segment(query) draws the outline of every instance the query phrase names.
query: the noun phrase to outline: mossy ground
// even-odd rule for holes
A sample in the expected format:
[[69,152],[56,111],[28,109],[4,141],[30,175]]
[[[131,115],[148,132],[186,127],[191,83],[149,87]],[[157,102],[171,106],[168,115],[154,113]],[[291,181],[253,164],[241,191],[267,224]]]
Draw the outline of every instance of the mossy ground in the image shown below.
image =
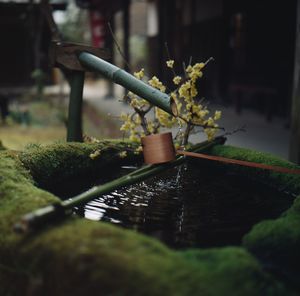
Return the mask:
[[[47,225],[40,231],[24,235],[14,233],[13,225],[22,215],[40,207],[58,201],[57,197],[35,186],[38,185],[44,187],[53,186],[53,182],[69,178],[79,173],[85,175],[96,170],[105,172],[125,159],[119,157],[119,151],[128,150],[130,162],[135,158],[128,143],[103,141],[97,144],[56,144],[44,147],[35,145],[19,153],[5,150],[0,153],[0,295],[205,295],[297,295],[300,289],[281,275],[273,272],[275,268],[299,274],[300,257],[297,253],[300,247],[300,200],[296,198],[293,206],[278,219],[261,222],[245,237],[243,246],[212,249],[196,249],[181,251],[174,251],[152,238],[105,223],[94,222],[74,217],[58,222],[54,225]],[[292,165],[267,155],[227,146],[216,146],[209,153],[243,159],[288,166]],[[297,194],[300,187],[299,177],[282,175],[242,168],[237,168],[245,173],[268,179]],[[88,155],[98,149],[102,151],[100,156],[93,161]],[[267,268],[271,263],[276,267],[271,270]]]
[[[42,100],[37,100],[27,94],[27,98],[22,98],[10,107],[10,114],[7,119],[7,124],[3,125],[0,124],[0,128],[1,140],[4,146],[10,149],[20,150],[25,148],[30,143],[35,143],[50,144],[56,141],[63,141],[66,137],[66,119],[68,98],[48,95]],[[120,138],[122,135],[118,122],[110,116],[93,108],[88,102],[84,101],[82,117],[83,129],[85,134],[98,138]]]

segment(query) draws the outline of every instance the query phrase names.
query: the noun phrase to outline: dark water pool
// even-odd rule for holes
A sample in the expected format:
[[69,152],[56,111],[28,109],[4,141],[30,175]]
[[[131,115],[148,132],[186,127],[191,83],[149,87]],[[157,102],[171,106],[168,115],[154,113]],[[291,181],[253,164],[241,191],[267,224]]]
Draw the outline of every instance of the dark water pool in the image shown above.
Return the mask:
[[[157,238],[173,248],[200,247],[209,247],[240,244],[243,235],[249,231],[253,225],[262,220],[277,217],[292,204],[293,197],[286,193],[278,191],[271,187],[241,175],[235,174],[228,170],[203,165],[200,167],[190,163],[169,170],[145,181],[113,192],[99,197],[76,209],[75,213],[88,219],[105,221],[138,231]],[[122,174],[129,173],[131,169],[123,169]],[[103,179],[88,186],[103,183]],[[66,194],[59,193],[63,197],[71,197]]]

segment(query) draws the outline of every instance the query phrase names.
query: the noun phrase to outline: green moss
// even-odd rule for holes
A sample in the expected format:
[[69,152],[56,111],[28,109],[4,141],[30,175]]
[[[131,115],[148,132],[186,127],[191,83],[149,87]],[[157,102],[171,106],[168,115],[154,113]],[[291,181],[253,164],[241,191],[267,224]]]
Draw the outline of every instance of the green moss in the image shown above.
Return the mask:
[[[86,174],[93,175],[95,171],[110,169],[121,162],[119,155],[121,151],[127,150],[129,155],[124,161],[129,161],[137,157],[132,153],[134,146],[131,144],[126,142],[116,141],[102,141],[99,143],[92,144],[72,143],[59,143],[43,147],[34,145],[19,154],[19,157],[25,167],[29,169],[34,180],[37,180],[40,186],[44,188],[50,187],[59,180],[61,182],[74,176],[79,174],[86,176]],[[91,159],[90,154],[97,150],[101,150],[101,157],[97,157],[96,159]]]
[[[293,255],[299,247],[299,224],[298,215],[299,203],[298,198],[291,209],[282,217],[273,221],[263,222],[254,227],[244,241],[245,248],[225,248],[202,250],[173,251],[152,238],[105,223],[95,222],[77,218],[70,218],[45,227],[42,231],[26,235],[16,235],[13,230],[13,225],[22,215],[35,209],[57,201],[57,197],[33,185],[38,184],[46,187],[60,179],[65,180],[78,174],[86,174],[91,171],[106,170],[113,163],[117,164],[123,161],[117,154],[121,151],[132,147],[127,143],[105,141],[97,144],[60,143],[48,146],[32,146],[20,153],[13,153],[9,151],[0,151],[0,295],[113,295],[255,295],[293,295],[292,288],[286,285],[282,277],[278,280],[265,270],[263,261],[258,261],[247,249],[259,258],[273,258],[274,254],[280,257],[282,252],[290,252],[274,263],[288,267],[294,257],[293,270],[297,270],[298,257]],[[221,155],[285,165],[290,165],[268,156],[253,154],[249,151],[230,147],[216,147],[210,151]],[[285,179],[279,174],[263,174],[262,176],[283,184]],[[290,190],[299,188],[298,179],[287,179]],[[92,160],[88,155],[99,148],[102,152],[98,159]],[[129,153],[128,161],[136,158],[133,154]],[[278,239],[281,244],[279,248],[275,243]],[[272,255],[269,257],[260,256],[267,253]],[[251,168],[244,173],[252,173]]]
[[[300,196],[294,199],[293,205],[284,213],[278,218],[273,220],[263,221],[254,226],[250,232],[243,238],[243,246],[253,254],[269,269],[280,278],[287,278],[299,289],[298,279],[300,275]],[[300,194],[300,175],[278,173],[270,171],[242,167],[231,165],[231,169],[233,169],[263,181],[271,183],[279,189],[288,191],[294,194]],[[296,165],[268,154],[257,152],[252,150],[226,146],[215,146],[210,151],[210,153],[226,157],[263,163],[267,164],[292,168],[300,168]]]
[[300,218],[299,211],[290,210],[290,211],[281,217],[275,220],[264,221],[255,225],[251,231],[244,237],[243,244],[246,248],[258,258],[259,258],[261,262],[279,276],[283,278],[288,277],[291,282],[300,289],[300,285],[298,280],[300,276]]
[[[214,155],[218,155],[220,156],[253,162],[261,163],[269,165],[280,166],[290,168],[299,168],[299,166],[285,160],[279,158],[267,153],[264,153],[248,149],[229,146],[215,145],[217,146],[212,147],[208,152]],[[253,168],[230,164],[226,164],[226,166],[230,166],[231,169],[258,179],[263,182],[264,181],[270,184],[274,183],[275,186],[280,190],[284,190],[289,191],[295,194],[300,194],[300,175],[294,174],[287,174],[275,172],[268,170]]]
[[188,259],[193,264],[199,268],[205,276],[204,281],[209,285],[214,287],[212,295],[228,295],[223,291],[232,291],[231,293],[235,295],[283,295],[288,292],[282,283],[278,282],[264,271],[260,263],[254,259],[245,249],[236,247],[226,247],[222,248],[205,250],[190,250],[183,252],[184,257]]
[[0,243],[3,247],[11,238],[16,238],[16,235],[11,230],[16,218],[21,215],[45,205],[58,200],[58,198],[53,196],[47,192],[41,190],[34,186],[33,185],[33,181],[28,171],[24,167],[15,154],[8,152],[0,152],[0,202],[1,208],[0,212],[1,216],[0,225]]

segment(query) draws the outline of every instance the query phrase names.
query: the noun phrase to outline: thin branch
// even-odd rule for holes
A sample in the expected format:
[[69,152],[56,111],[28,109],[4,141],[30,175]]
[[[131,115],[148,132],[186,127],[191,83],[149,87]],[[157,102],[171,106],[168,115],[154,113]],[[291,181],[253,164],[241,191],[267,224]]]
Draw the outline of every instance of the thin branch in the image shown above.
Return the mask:
[[141,109],[135,107],[134,109],[138,116],[140,117],[141,121],[141,126],[144,131],[145,135],[149,135],[151,134],[148,129],[147,119],[146,118],[144,112],[140,110]]
[[205,67],[209,62],[216,60],[212,57],[210,57],[204,64]]
[[190,121],[180,116],[177,117],[181,119],[186,123],[194,126],[198,126],[204,128],[204,129],[207,128],[217,129],[225,131],[225,129],[226,128],[222,127],[217,126],[219,127],[212,126],[205,124],[199,124],[192,121]]
[[188,140],[192,127],[193,126],[189,123],[188,123],[184,132],[183,139],[181,144],[182,146],[186,146],[187,142],[188,144]]
[[126,65],[130,71],[131,72],[132,72],[131,68],[128,62],[125,57],[125,56],[120,47],[116,39],[116,37],[113,32],[110,22],[108,22],[108,26],[110,33],[112,36],[114,42],[116,46],[118,51]]
[[161,125],[157,118],[155,118],[154,121],[154,134],[158,133],[158,131],[161,126]]
[[182,64],[185,77],[185,81],[189,79],[188,75],[186,71],[186,65],[184,61]]
[[[165,45],[167,57],[168,60],[172,60],[168,46],[167,42],[165,42]],[[173,66],[171,69],[174,77],[176,77],[176,74],[173,68]]]
[[228,132],[227,132],[220,136],[225,136],[232,135],[239,132],[246,132],[246,125],[241,125],[243,126],[238,127],[232,131]]

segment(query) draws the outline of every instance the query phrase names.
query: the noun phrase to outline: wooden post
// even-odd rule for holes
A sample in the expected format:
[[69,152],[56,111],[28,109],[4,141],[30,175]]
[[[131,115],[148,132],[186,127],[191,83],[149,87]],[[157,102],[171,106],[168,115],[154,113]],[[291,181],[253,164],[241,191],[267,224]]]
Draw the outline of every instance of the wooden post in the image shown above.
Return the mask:
[[67,140],[68,142],[72,141],[81,142],[83,141],[82,132],[82,100],[84,81],[84,71],[72,71],[70,82],[70,87],[71,87],[69,107],[68,113],[67,130]]
[[300,0],[297,0],[297,8],[296,31],[296,38],[295,55],[294,70],[293,91],[292,97],[291,120],[291,133],[289,157],[291,161],[300,164]]

